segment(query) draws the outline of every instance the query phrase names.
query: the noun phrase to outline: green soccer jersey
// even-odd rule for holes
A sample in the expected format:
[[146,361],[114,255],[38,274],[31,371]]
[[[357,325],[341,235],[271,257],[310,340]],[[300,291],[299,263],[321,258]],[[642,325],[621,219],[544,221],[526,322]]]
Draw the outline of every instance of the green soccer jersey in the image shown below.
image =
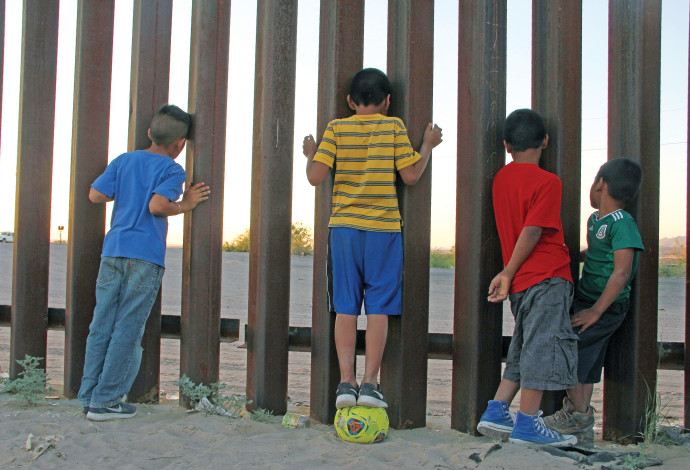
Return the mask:
[[592,214],[588,220],[587,227],[587,234],[588,250],[581,277],[578,284],[577,293],[579,298],[592,302],[596,302],[604,290],[609,279],[614,269],[614,251],[621,249],[632,248],[634,252],[633,264],[630,278],[618,297],[615,301],[620,301],[628,298],[630,290],[630,280],[634,277],[638,263],[639,253],[644,249],[638,229],[634,220],[630,214],[621,209],[608,214],[600,219],[598,211]]

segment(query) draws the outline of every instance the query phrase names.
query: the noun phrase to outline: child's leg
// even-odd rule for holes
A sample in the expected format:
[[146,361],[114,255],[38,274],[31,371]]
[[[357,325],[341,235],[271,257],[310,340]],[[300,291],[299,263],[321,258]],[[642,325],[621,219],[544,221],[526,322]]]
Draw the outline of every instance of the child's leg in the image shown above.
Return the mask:
[[[575,410],[580,413],[586,413],[587,411],[589,402],[585,398],[584,389],[584,385],[580,383],[576,383],[572,389],[568,389],[567,392],[568,397]],[[591,399],[591,393],[590,396]]]
[[82,379],[78,397],[84,407],[89,407],[93,390],[98,383],[103,367],[112,332],[114,328],[115,314],[119,304],[119,286],[123,275],[121,258],[103,257],[101,261],[96,288],[96,304],[86,344],[85,359]]
[[503,378],[500,383],[494,398],[494,400],[503,401],[510,405],[515,397],[520,388],[520,384],[516,382]]
[[365,248],[364,252],[365,260],[363,273],[364,285],[364,303],[367,319],[365,374],[362,382],[378,386],[378,376],[387,337],[389,315],[400,316],[402,309],[403,251],[401,234],[397,232],[393,233],[367,232],[365,236]]
[[583,401],[587,404],[585,405],[590,405],[591,403],[591,399],[593,394],[593,390],[594,384],[592,383],[585,383],[587,384],[582,384],[583,397]]
[[347,382],[356,387],[357,383],[355,373],[356,332],[357,322],[357,315],[337,314],[336,318],[334,334],[341,376],[340,382]]
[[388,324],[388,315],[373,315],[367,315],[366,344],[365,371],[362,383],[367,383],[378,384],[378,377],[387,336]]
[[541,401],[543,394],[543,390],[528,389],[524,388],[521,390],[520,407],[520,411],[524,414],[532,416],[532,415],[536,415],[539,411]]
[[126,265],[125,274],[120,291],[120,304],[115,316],[114,327],[103,365],[103,369],[91,398],[91,406],[95,408],[103,408],[115,405],[130,389],[140,365],[141,353],[140,345],[146,321],[158,293],[164,269],[157,265],[138,260],[124,259]]

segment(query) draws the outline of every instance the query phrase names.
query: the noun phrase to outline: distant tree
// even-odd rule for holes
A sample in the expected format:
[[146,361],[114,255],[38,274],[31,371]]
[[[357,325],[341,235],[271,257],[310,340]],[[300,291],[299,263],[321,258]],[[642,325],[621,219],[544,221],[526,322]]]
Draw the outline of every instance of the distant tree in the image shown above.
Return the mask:
[[[300,222],[291,225],[291,253],[301,255],[313,255],[313,239],[311,229]],[[250,247],[250,229],[248,228],[240,234],[231,242],[224,242],[223,247],[223,251],[230,252],[248,252]]]
[[674,246],[671,251],[671,256],[675,258],[681,264],[686,263],[687,259],[686,252],[686,245],[682,244],[680,240],[676,240]]
[[291,224],[291,253],[301,255],[313,255],[313,241],[311,229],[300,222]]
[[250,231],[248,227],[247,229],[236,237],[231,243],[225,242],[223,245],[223,251],[232,252],[248,252],[250,244]]

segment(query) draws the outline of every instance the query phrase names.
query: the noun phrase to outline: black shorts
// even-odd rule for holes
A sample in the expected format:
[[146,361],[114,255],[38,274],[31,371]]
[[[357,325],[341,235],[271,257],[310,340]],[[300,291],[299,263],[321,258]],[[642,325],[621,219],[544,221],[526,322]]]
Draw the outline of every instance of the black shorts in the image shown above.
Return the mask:
[[[600,383],[601,375],[607,348],[610,338],[623,322],[629,308],[629,299],[613,303],[602,315],[599,320],[582,333],[578,333],[580,327],[574,328],[579,337],[578,346],[578,365],[577,374],[579,383],[586,384]],[[594,303],[583,300],[576,297],[573,302],[573,312],[575,313],[591,307]]]

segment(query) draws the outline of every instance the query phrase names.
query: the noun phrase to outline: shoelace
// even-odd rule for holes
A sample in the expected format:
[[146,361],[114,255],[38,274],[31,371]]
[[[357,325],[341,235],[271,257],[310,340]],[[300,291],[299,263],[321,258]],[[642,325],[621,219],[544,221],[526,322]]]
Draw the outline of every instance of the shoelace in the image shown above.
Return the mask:
[[554,414],[554,419],[557,423],[561,423],[568,422],[572,419],[572,415],[563,407]]
[[502,404],[501,406],[504,416],[504,418],[510,421],[514,424],[516,420],[516,414],[509,411],[509,408]]
[[537,432],[550,438],[555,439],[560,439],[561,435],[560,433],[547,427],[544,422],[542,416],[542,411],[540,410],[536,419],[536,424]]

